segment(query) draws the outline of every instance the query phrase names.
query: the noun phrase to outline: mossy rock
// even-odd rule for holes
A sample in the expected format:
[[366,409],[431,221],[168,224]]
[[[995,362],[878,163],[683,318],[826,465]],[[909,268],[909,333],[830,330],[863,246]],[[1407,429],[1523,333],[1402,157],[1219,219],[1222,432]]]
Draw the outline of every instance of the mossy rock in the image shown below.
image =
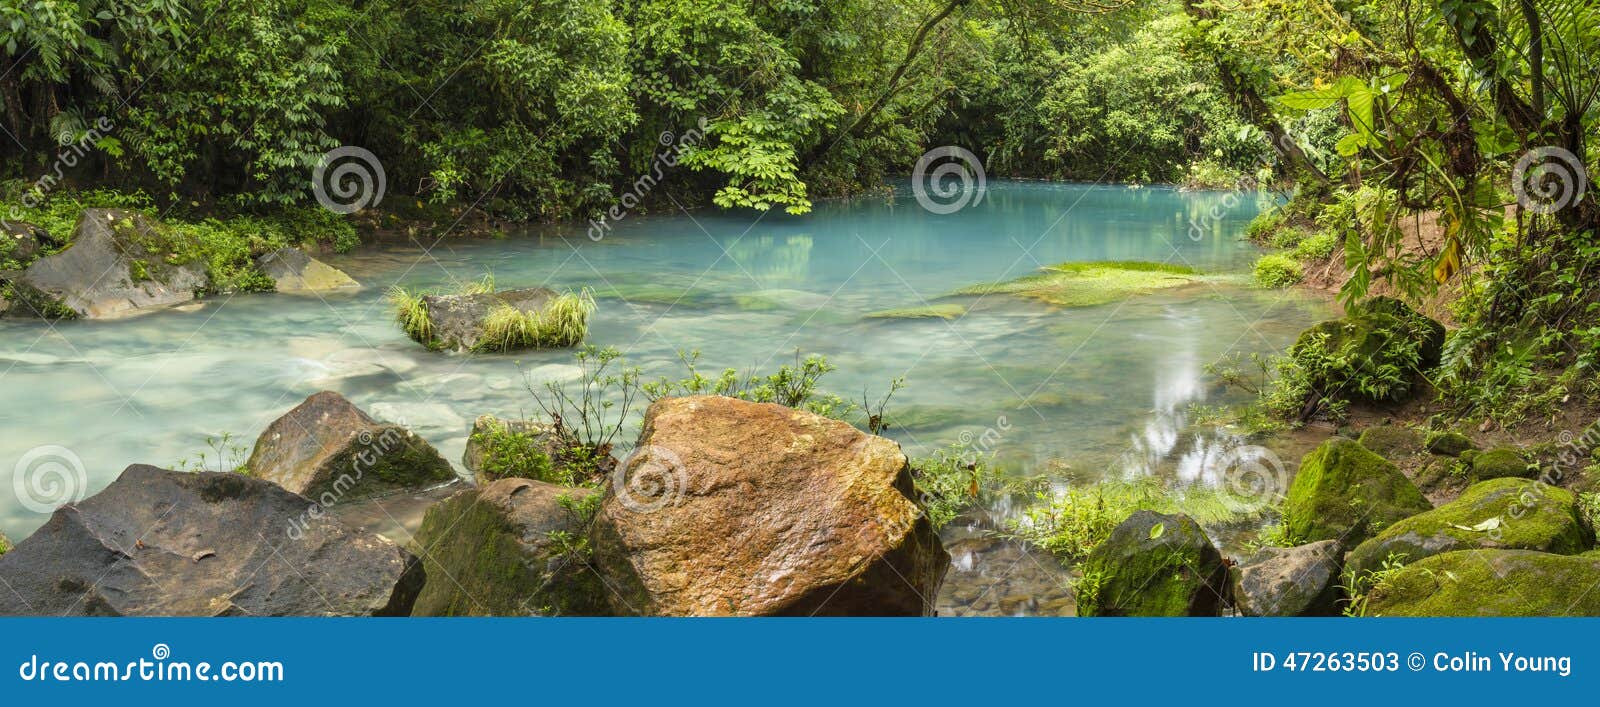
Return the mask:
[[1576,497],[1566,490],[1515,478],[1502,478],[1475,484],[1454,501],[1432,510],[1398,521],[1351,552],[1346,561],[1348,569],[1358,576],[1367,571],[1377,570],[1389,555],[1404,556],[1403,562],[1411,563],[1430,556],[1458,550],[1490,548],[1535,550],[1559,554],[1577,554],[1593,547],[1593,531],[1587,527],[1580,514]]
[[1366,613],[1372,616],[1515,616],[1530,617],[1563,616],[1600,616],[1600,591],[1591,591],[1600,580],[1600,558],[1585,556],[1566,556],[1527,550],[1480,549],[1443,553],[1407,565],[1369,591]]
[[1397,459],[1418,454],[1423,450],[1423,440],[1420,434],[1406,427],[1391,425],[1381,425],[1368,428],[1362,432],[1357,441],[1363,446],[1386,459]]
[[1078,584],[1077,606],[1079,616],[1214,616],[1219,615],[1226,589],[1227,567],[1219,552],[1196,522],[1182,514],[1167,515],[1149,511],[1137,511],[1114,529],[1108,539],[1090,553],[1081,566],[1083,577]]
[[[1345,318],[1321,322],[1303,331],[1289,350],[1289,356],[1311,375],[1310,385],[1318,397],[1362,399],[1373,402],[1399,402],[1408,399],[1416,389],[1414,383],[1421,373],[1439,364],[1445,333],[1443,326],[1392,298],[1378,297],[1350,308]],[[1383,389],[1364,389],[1361,383],[1373,374],[1388,369],[1398,369],[1402,374],[1398,382],[1386,381]]]
[[1478,453],[1470,459],[1472,475],[1479,480],[1510,478],[1530,479],[1537,475],[1537,468],[1529,463],[1517,449],[1500,447]]
[[1080,307],[1110,303],[1135,295],[1192,283],[1200,280],[1200,274],[1189,267],[1159,263],[1129,261],[1063,263],[1045,267],[1039,273],[1006,282],[975,285],[956,291],[953,295],[970,295],[1009,294],[1061,307]]
[[1429,433],[1426,438],[1425,445],[1426,450],[1433,454],[1444,456],[1459,456],[1467,451],[1475,449],[1475,445],[1469,437],[1457,431],[1435,431]]
[[1431,509],[1431,505],[1416,486],[1393,464],[1350,439],[1335,437],[1304,457],[1284,504],[1284,521],[1291,536],[1311,541],[1337,538],[1347,545],[1360,542],[1402,519]]
[[885,319],[918,320],[934,319],[951,320],[959,318],[968,311],[965,305],[950,303],[930,304],[924,306],[885,310],[869,313],[863,316],[864,319]]
[[578,616],[611,615],[601,580],[590,565],[585,535],[593,517],[582,510],[595,490],[558,486],[525,479],[504,479],[480,488],[467,489],[429,508],[414,539],[424,560],[427,580],[413,608],[413,616],[508,616],[553,615]]

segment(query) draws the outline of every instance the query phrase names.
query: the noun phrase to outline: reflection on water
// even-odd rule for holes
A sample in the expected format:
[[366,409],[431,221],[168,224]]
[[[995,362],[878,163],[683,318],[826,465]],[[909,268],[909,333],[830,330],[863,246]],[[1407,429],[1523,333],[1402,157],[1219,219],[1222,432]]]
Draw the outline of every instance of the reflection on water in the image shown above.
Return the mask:
[[[961,441],[983,440],[1003,465],[1020,474],[1050,468],[1063,480],[1162,474],[1187,483],[1217,483],[1212,467],[1241,441],[1189,427],[1191,404],[1224,402],[1202,369],[1222,356],[1279,350],[1305,325],[1329,314],[1322,301],[1211,281],[1102,306],[1062,310],[1003,296],[963,299],[971,311],[956,321],[862,319],[869,312],[925,305],[964,285],[1010,279],[1061,261],[1144,260],[1188,265],[1213,273],[1246,273],[1256,251],[1236,238],[1257,207],[1249,201],[1232,209],[1219,194],[1072,185],[992,183],[981,204],[946,216],[928,214],[909,198],[821,204],[807,217],[714,212],[626,220],[601,242],[590,242],[579,228],[543,228],[500,241],[447,242],[428,253],[414,247],[378,249],[330,259],[366,285],[362,292],[313,297],[258,295],[217,298],[189,312],[169,311],[125,321],[61,323],[0,322],[1,470],[41,445],[61,445],[82,460],[84,494],[104,488],[129,462],[171,465],[205,448],[207,439],[228,431],[248,442],[276,417],[316,390],[335,389],[376,415],[407,423],[453,458],[459,458],[471,420],[479,414],[518,415],[534,410],[526,385],[575,376],[570,351],[475,357],[433,354],[407,340],[391,322],[381,292],[390,284],[437,288],[492,272],[501,287],[593,288],[600,300],[589,340],[618,348],[649,377],[683,375],[676,352],[702,350],[702,369],[772,370],[801,351],[825,354],[838,367],[824,387],[851,399],[880,396],[891,379],[904,375],[907,385],[890,406],[900,426],[890,432],[914,454]],[[1062,584],[1054,561],[987,539],[986,530],[1016,510],[1014,499],[999,499],[948,537],[963,548],[949,591],[972,592],[960,577],[1041,572],[1033,586],[997,590],[991,608],[1043,613],[1040,587]],[[15,538],[26,535],[47,517],[0,493],[0,528]]]

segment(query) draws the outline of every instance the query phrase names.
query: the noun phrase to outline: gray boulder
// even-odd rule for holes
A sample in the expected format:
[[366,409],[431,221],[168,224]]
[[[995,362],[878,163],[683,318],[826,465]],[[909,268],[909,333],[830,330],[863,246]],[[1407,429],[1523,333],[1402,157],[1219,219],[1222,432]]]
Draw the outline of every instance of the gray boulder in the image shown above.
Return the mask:
[[1330,616],[1338,614],[1337,603],[1340,598],[1341,545],[1335,540],[1326,540],[1290,548],[1264,547],[1244,563],[1230,568],[1230,586],[1235,607],[1245,616]]
[[[490,313],[508,307],[525,315],[542,315],[560,295],[548,288],[530,288],[495,292],[441,295],[426,295],[421,298],[430,325],[426,331],[408,330],[408,334],[431,349],[469,351],[506,348],[544,348],[569,346],[581,341],[582,333],[574,340],[539,331],[523,332],[512,340],[509,347],[502,341],[491,341],[487,334]],[[579,329],[586,327],[586,316]]]
[[285,247],[257,258],[256,262],[262,271],[274,280],[276,292],[285,293],[300,293],[319,292],[344,289],[359,289],[360,285],[347,274],[312,257],[298,248]]
[[269,425],[257,441],[246,467],[251,475],[271,481],[292,492],[306,496],[328,507],[344,501],[405,489],[419,488],[455,480],[456,476],[450,465],[430,444],[402,426],[376,421],[336,392],[326,391],[309,396],[303,403]]
[[180,247],[163,226],[139,213],[115,209],[86,209],[79,219],[72,242],[64,251],[36,260],[13,285],[16,300],[8,314],[49,318],[111,318],[189,302],[211,285],[203,262],[197,253]]
[[422,566],[411,554],[378,536],[352,530],[323,514],[310,512],[308,501],[269,483],[234,473],[186,473],[135,464],[100,494],[60,508],[40,530],[0,557],[0,615],[81,616],[386,616],[409,614],[424,579]]

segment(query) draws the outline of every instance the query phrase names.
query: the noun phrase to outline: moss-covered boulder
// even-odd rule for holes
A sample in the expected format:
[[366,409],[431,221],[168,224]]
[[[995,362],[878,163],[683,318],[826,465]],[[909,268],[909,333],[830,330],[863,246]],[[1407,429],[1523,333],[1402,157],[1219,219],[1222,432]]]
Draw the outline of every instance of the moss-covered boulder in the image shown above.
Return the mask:
[[1313,400],[1361,399],[1374,402],[1403,401],[1411,396],[1420,373],[1439,365],[1445,334],[1444,326],[1392,298],[1377,297],[1347,309],[1347,317],[1322,322],[1302,332],[1289,350],[1289,357],[1307,378]]
[[1562,554],[1577,554],[1593,547],[1593,531],[1588,528],[1579,511],[1576,496],[1566,490],[1517,478],[1503,478],[1474,484],[1456,500],[1432,510],[1399,521],[1357,547],[1347,558],[1346,565],[1356,575],[1378,569],[1389,555],[1402,556],[1407,563],[1451,551],[1482,548],[1526,549]]
[[1559,616],[1600,616],[1600,591],[1592,590],[1600,581],[1600,558],[1585,556],[1566,556],[1527,550],[1481,549],[1439,554],[1408,565],[1371,588],[1365,613],[1370,616],[1515,616],[1536,617]]
[[1368,428],[1361,433],[1358,442],[1369,450],[1387,459],[1399,459],[1423,452],[1423,438],[1417,431],[1405,427],[1394,425],[1380,425]]
[[450,465],[428,442],[402,426],[375,420],[336,392],[326,391],[309,396],[304,402],[269,425],[257,441],[246,466],[251,475],[267,480],[328,507],[346,501],[402,489],[419,488],[454,480],[456,476]]
[[1200,526],[1186,515],[1138,511],[1114,529],[1109,538],[1088,555],[1081,566],[1083,575],[1077,585],[1077,604],[1079,616],[1218,616],[1226,593],[1227,567],[1220,554]]
[[1350,439],[1336,438],[1326,442],[1303,458],[1284,505],[1284,522],[1291,536],[1308,540],[1338,539],[1347,544],[1358,543],[1401,519],[1431,509],[1431,505],[1416,486],[1393,464]]
[[1231,596],[1235,606],[1244,616],[1329,616],[1338,614],[1337,603],[1341,597],[1340,584],[1342,545],[1336,540],[1325,540],[1300,546],[1286,548],[1270,547],[1263,548],[1245,562],[1230,568],[1229,577]]
[[113,318],[188,302],[212,286],[203,258],[196,248],[173,235],[167,227],[139,213],[116,209],[86,209],[77,223],[71,243],[63,250],[36,260],[12,285],[15,301],[7,315],[46,318]]
[[1425,443],[1426,450],[1433,454],[1444,456],[1459,456],[1470,450],[1474,450],[1475,446],[1471,439],[1464,434],[1456,431],[1445,430],[1431,432],[1427,435]]
[[612,614],[603,583],[591,567],[589,549],[585,537],[597,499],[591,489],[559,486],[525,479],[501,479],[480,488],[466,489],[430,508],[416,537],[428,578],[413,609],[413,616],[591,616]]
[[1480,452],[1472,457],[1470,461],[1472,475],[1479,480],[1510,478],[1530,479],[1537,475],[1537,467],[1529,463],[1519,450],[1506,447],[1501,447]]

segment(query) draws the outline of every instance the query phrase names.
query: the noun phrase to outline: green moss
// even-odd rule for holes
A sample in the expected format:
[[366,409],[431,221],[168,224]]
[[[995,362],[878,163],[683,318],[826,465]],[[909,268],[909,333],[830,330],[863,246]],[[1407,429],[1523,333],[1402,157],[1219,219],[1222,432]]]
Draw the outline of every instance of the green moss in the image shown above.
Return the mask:
[[977,285],[957,290],[954,295],[977,296],[995,294],[1009,294],[1063,307],[1077,307],[1104,304],[1160,289],[1184,285],[1200,280],[1200,274],[1188,267],[1158,263],[1131,261],[1108,261],[1084,263],[1064,263],[1045,267],[1042,272],[1007,282]]
[[1032,506],[1019,518],[1008,521],[1006,531],[1008,535],[1037,546],[1066,560],[1083,558],[1106,541],[1118,524],[1140,510],[1179,515],[1215,525],[1235,523],[1259,518],[1268,511],[1257,498],[1235,496],[1227,489],[1199,485],[1175,490],[1158,477],[1144,477],[1133,481],[1108,480],[1087,486],[1070,486],[1043,503]]
[[1268,253],[1259,258],[1253,267],[1253,280],[1259,286],[1265,288],[1283,288],[1299,283],[1304,277],[1301,265],[1294,257],[1280,253]]
[[10,540],[2,533],[0,533],[0,556],[2,556],[11,550],[13,546]]
[[876,311],[863,316],[867,319],[939,319],[950,320],[959,318],[966,313],[967,309],[964,305],[949,303],[945,304],[932,304],[924,306]]
[[545,438],[548,433],[542,430],[516,429],[501,420],[490,420],[474,429],[469,441],[479,449],[481,455],[476,471],[480,485],[504,478],[524,478],[562,484],[575,483],[567,474],[557,475],[547,450]]
[[1448,552],[1413,562],[1379,582],[1368,594],[1367,616],[1600,616],[1600,593],[1590,589],[1600,582],[1600,558],[1558,555],[1534,551],[1489,549]]
[[1165,616],[1218,615],[1227,568],[1220,555],[1198,524],[1185,515],[1166,515],[1141,510],[1119,524],[1106,541],[1085,559],[1082,566],[1083,575],[1090,578],[1091,591],[1083,591],[1084,585],[1080,583],[1077,604],[1079,616]]
[[326,492],[340,493],[334,486],[345,470],[362,475],[352,490],[346,491],[344,498],[365,497],[397,489],[412,488],[449,481],[457,478],[453,469],[426,441],[400,427],[385,426],[364,434],[358,443],[349,445],[343,452],[324,464],[339,471],[328,479],[326,484],[308,490],[304,495],[315,500]]
[[1417,454],[1423,450],[1423,438],[1415,431],[1404,427],[1391,425],[1382,425],[1366,428],[1357,440],[1361,445],[1385,458],[1396,459]]
[[1428,452],[1445,456],[1459,456],[1467,451],[1475,449],[1472,440],[1464,434],[1456,431],[1433,431],[1426,436],[1425,446]]
[[1431,505],[1416,487],[1396,466],[1352,440],[1335,437],[1304,457],[1284,505],[1284,522],[1290,534],[1308,541],[1340,539],[1348,545],[1362,541],[1399,520],[1430,509]]
[[1593,544],[1593,535],[1580,515],[1576,497],[1566,490],[1522,479],[1503,478],[1474,484],[1456,500],[1432,510],[1400,520],[1356,548],[1347,559],[1347,568],[1354,572],[1376,569],[1382,560],[1392,554],[1405,556],[1409,562],[1450,551],[1483,548],[1528,549],[1561,554],[1574,554],[1588,550]]
[[1537,469],[1526,460],[1517,449],[1502,447],[1484,451],[1473,456],[1470,461],[1472,474],[1476,479],[1531,478],[1536,475]]

